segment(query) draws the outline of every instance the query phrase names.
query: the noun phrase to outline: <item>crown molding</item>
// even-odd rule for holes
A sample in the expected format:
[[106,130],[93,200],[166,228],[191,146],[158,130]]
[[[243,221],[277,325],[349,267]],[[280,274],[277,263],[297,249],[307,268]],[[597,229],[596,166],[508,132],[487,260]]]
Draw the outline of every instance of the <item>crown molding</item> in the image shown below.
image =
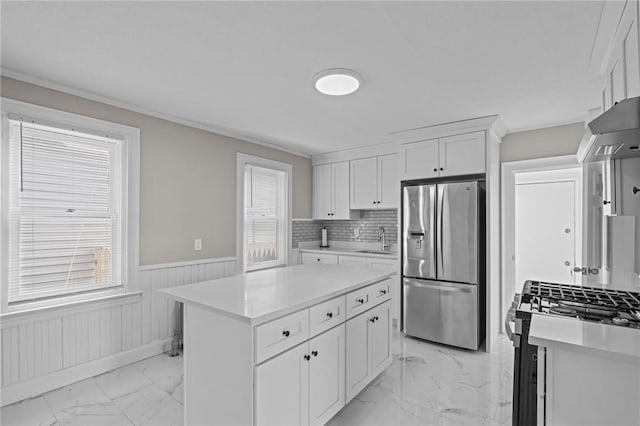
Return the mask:
[[403,131],[392,132],[391,135],[396,143],[402,144],[437,138],[456,134],[460,134],[483,130],[492,130],[501,139],[506,133],[506,128],[498,115],[492,115],[490,116],[481,117],[470,119],[411,129]]
[[311,154],[293,149],[284,146],[284,142],[272,139],[268,140],[262,136],[249,134],[240,130],[218,125],[210,124],[164,113],[94,93],[61,84],[51,81],[2,67],[0,67],[0,75],[16,80],[79,97],[111,106],[142,114],[156,118],[236,139],[270,148],[306,158],[311,158]]

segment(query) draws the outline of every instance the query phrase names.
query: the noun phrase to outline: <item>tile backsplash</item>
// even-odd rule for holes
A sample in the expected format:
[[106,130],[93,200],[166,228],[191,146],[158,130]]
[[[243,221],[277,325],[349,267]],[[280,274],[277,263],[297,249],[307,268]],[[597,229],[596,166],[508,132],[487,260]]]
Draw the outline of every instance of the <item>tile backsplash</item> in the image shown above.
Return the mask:
[[361,241],[366,242],[377,241],[380,227],[384,227],[386,240],[391,244],[397,244],[398,237],[397,222],[397,209],[391,209],[387,210],[369,210],[361,211],[360,215],[360,219],[323,221],[317,220],[293,220],[292,225],[292,248],[298,248],[298,243],[305,241],[318,241],[321,237],[321,230],[323,226],[327,228],[329,241]]

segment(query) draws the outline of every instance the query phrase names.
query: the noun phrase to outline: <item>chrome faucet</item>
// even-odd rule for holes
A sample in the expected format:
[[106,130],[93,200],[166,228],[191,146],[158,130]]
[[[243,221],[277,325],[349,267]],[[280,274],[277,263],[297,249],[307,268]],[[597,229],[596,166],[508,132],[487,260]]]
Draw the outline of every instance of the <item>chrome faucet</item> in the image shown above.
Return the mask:
[[384,227],[380,227],[379,236],[378,238],[381,243],[381,250],[384,251],[388,250],[390,245],[386,244],[385,237],[385,231]]

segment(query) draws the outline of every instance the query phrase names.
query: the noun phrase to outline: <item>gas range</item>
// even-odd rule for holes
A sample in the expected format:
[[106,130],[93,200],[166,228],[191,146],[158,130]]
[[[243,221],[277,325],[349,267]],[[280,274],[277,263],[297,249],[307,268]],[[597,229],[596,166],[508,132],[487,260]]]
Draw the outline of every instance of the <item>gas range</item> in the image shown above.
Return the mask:
[[595,322],[611,325],[640,329],[640,293],[627,291],[553,283],[533,281],[526,281],[516,314],[523,313],[520,317],[528,316],[527,313],[554,315],[575,318],[579,320]]
[[591,287],[533,281],[526,281],[522,294],[516,297],[505,318],[505,329],[514,346],[513,424],[520,426],[537,426],[537,390],[538,347],[528,343],[529,332],[533,315],[547,315],[565,317],[570,320],[595,322],[615,326],[640,329],[640,293]]

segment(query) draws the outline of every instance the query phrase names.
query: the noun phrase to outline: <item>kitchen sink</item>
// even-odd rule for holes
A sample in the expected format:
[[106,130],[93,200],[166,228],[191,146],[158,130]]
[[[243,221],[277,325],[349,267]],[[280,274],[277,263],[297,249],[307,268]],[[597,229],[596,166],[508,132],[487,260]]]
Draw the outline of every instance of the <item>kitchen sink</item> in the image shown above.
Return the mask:
[[390,251],[372,250],[359,250],[358,253],[377,254],[391,255],[396,253],[394,253]]

